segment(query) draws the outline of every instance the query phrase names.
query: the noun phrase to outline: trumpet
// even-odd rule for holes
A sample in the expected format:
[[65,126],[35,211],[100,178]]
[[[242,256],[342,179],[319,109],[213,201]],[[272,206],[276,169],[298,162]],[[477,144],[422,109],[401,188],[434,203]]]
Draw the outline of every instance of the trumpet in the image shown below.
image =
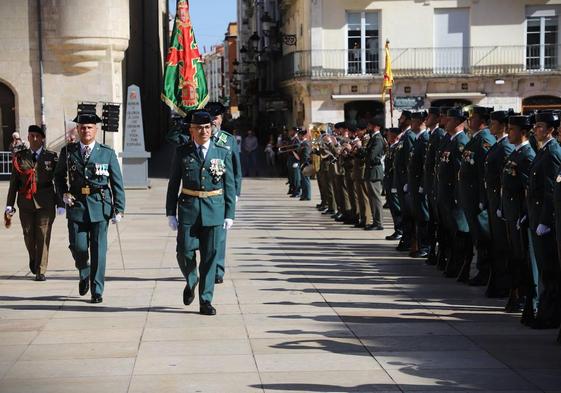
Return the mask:
[[292,144],[288,145],[280,146],[278,149],[278,153],[281,154],[287,153],[299,150],[300,148],[299,144]]

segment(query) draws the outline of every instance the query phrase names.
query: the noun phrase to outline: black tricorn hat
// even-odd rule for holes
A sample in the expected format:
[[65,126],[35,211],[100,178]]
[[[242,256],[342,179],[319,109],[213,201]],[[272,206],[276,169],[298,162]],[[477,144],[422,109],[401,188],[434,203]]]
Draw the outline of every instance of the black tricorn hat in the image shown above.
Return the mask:
[[542,111],[538,112],[535,116],[535,122],[541,122],[545,123],[550,127],[559,127],[560,125],[560,117],[559,112],[548,110],[550,111]]
[[387,129],[387,132],[392,134],[399,135],[401,133],[401,129],[397,127],[392,127]]
[[425,120],[428,115],[427,111],[419,111],[417,112],[412,112],[411,114],[411,118],[414,119],[418,119]]
[[485,119],[489,119],[489,117],[490,113],[494,111],[493,107],[473,106],[470,110],[470,115],[476,114],[481,117],[479,118]]
[[448,117],[452,117],[464,120],[467,118],[467,113],[463,111],[463,109],[459,107],[448,108],[446,116]]
[[407,119],[411,119],[412,114],[411,111],[408,110],[404,110],[401,112],[401,116],[406,118]]
[[507,110],[502,110],[494,111],[490,113],[490,120],[494,120],[507,125],[509,117],[513,115],[514,113],[515,112],[511,109]]
[[431,107],[428,109],[428,113],[431,114],[433,114],[439,116],[440,116],[441,112],[441,108],[437,107]]
[[94,113],[83,113],[77,115],[73,122],[80,124],[95,124],[100,123],[103,121]]
[[529,129],[533,127],[534,121],[534,116],[526,115],[513,115],[515,116],[510,116],[508,121],[510,126],[511,125],[517,126],[524,129]]
[[204,109],[213,117],[220,116],[218,115],[223,115],[226,111],[226,107],[222,104],[218,102],[209,102],[205,107]]
[[212,120],[210,115],[207,111],[203,110],[196,110],[192,112],[191,111],[191,115],[189,121],[190,124],[196,124],[200,125],[205,124],[210,124]]
[[32,133],[30,132],[41,134],[45,139],[45,132],[43,128],[37,125],[30,125],[28,128],[28,133]]

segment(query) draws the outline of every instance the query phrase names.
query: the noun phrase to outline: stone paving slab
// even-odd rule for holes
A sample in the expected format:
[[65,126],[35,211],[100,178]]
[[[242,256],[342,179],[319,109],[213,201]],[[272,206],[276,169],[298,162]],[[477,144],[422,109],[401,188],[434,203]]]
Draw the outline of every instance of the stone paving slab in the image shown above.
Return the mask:
[[[65,219],[57,218],[54,225],[47,283],[35,283],[29,273],[18,218],[11,230],[0,229],[0,246],[3,251],[0,267],[0,393],[94,393],[212,392],[223,393],[252,392],[509,392],[514,393],[561,392],[561,347],[555,344],[556,331],[534,331],[519,324],[518,316],[502,313],[503,300],[484,298],[482,288],[471,288],[442,277],[435,269],[394,251],[395,243],[382,240],[390,231],[389,214],[385,217],[386,232],[366,232],[335,223],[312,208],[318,201],[300,202],[286,197],[282,179],[246,179],[234,229],[229,235],[228,268],[225,283],[216,287],[217,317],[200,316],[196,303],[186,308],[182,303],[183,280],[175,261],[175,234],[168,229],[163,209],[166,181],[154,179],[150,190],[127,191],[128,212],[120,227],[127,269],[122,269],[115,228],[110,226],[106,291],[103,304],[93,305],[78,295],[78,278],[68,249]],[[8,184],[0,182],[0,195],[5,196]]]

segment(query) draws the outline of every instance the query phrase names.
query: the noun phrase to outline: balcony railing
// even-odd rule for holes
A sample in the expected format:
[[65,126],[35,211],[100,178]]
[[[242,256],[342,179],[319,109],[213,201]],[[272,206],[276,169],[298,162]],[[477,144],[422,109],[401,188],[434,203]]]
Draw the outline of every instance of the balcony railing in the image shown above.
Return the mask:
[[[497,75],[548,72],[561,72],[561,62],[559,57],[561,45],[533,45],[529,46],[500,46],[444,48],[391,48],[392,68],[395,77],[448,76],[451,75]],[[292,52],[284,56],[282,60],[283,80],[302,77],[323,79],[338,78],[357,78],[384,74],[384,50],[351,50],[316,50]]]

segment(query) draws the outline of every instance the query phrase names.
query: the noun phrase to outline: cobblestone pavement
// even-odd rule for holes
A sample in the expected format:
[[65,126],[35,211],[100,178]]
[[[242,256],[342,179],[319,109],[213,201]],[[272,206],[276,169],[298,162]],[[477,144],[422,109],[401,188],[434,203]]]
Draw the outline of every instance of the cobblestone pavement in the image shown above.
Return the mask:
[[[535,331],[521,326],[517,317],[500,312],[504,301],[484,299],[482,288],[471,288],[442,277],[434,268],[394,252],[394,244],[381,239],[389,233],[359,231],[333,222],[312,208],[318,201],[300,202],[286,197],[282,179],[246,180],[235,226],[229,237],[228,270],[225,283],[216,287],[215,305],[219,314],[214,317],[199,316],[197,302],[186,308],[182,303],[183,280],[175,261],[175,234],[168,229],[163,210],[166,181],[154,180],[150,191],[127,191],[128,209],[120,228],[126,261],[126,271],[121,266],[115,228],[110,227],[107,281],[103,304],[93,305],[78,295],[78,278],[67,245],[66,221],[58,217],[54,225],[49,269],[46,283],[33,282],[30,276],[18,218],[10,231],[0,227],[0,393],[40,392],[49,393],[257,392],[486,391],[520,392],[561,391],[561,347],[555,344],[556,331]],[[0,183],[0,196],[6,197],[7,182]]]

